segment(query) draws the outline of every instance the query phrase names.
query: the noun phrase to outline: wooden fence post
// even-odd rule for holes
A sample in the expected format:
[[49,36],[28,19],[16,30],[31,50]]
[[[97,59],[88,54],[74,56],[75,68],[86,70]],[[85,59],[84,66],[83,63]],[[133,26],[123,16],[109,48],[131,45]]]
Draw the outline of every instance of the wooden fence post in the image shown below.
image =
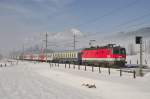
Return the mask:
[[58,63],[58,68],[59,66],[59,61]]
[[99,66],[99,73],[101,73],[100,64]]
[[66,61],[65,63],[65,69],[66,67]]
[[94,72],[94,66],[92,64],[92,72]]
[[69,70],[70,68],[70,61],[69,63]]
[[75,62],[73,62],[73,67],[75,70]]
[[133,73],[133,77],[136,78],[136,71],[134,69]]
[[130,63],[131,65],[131,61],[130,59]]
[[120,69],[120,78],[122,75],[122,69]]
[[110,68],[109,64],[107,64],[108,66],[108,72],[110,76]]
[[86,63],[85,65],[85,72],[86,70]]
[[50,69],[51,67],[51,63],[49,61]]
[[78,70],[80,70],[80,64],[78,64]]

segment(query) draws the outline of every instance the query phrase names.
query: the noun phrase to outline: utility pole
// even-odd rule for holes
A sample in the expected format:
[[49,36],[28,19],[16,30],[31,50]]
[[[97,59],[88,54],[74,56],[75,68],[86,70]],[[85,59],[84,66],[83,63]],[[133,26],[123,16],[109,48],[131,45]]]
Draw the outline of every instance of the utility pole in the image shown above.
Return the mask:
[[22,57],[22,61],[24,61],[24,42],[22,47],[23,47],[22,51],[23,49]]
[[47,46],[48,38],[47,40],[48,36],[47,32],[46,31],[46,34],[45,45],[46,43],[45,48],[46,46],[45,50],[46,58],[46,63],[47,61]]
[[74,46],[73,44],[73,50],[75,50],[76,46],[76,37],[74,32],[73,38],[73,42]]

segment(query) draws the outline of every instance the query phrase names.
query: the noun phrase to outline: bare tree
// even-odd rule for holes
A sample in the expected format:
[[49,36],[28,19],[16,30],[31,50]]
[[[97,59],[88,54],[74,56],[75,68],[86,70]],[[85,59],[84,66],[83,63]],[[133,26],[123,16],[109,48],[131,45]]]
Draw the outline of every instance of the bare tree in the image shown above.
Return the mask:
[[135,55],[136,53],[135,54],[135,49],[133,43],[129,43],[128,48],[128,54],[131,55]]
[[145,49],[147,49],[147,53],[150,53],[150,39],[147,44],[147,48]]

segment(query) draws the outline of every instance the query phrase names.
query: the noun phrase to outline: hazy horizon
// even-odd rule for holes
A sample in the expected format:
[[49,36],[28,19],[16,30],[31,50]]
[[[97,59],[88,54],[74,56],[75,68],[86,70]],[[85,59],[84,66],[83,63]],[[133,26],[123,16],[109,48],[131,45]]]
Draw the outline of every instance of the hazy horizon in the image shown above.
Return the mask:
[[[85,0],[87,1],[81,0],[0,0],[0,43],[1,47],[0,49],[0,53],[4,54],[14,50],[21,50],[23,45],[27,48],[33,46],[38,45],[42,46],[42,43],[45,38],[45,34],[47,31],[49,36],[48,40],[52,42],[54,41],[58,43],[56,48],[71,48],[72,44],[73,34],[75,31],[77,34],[77,39],[79,46],[77,47],[81,47],[80,42],[86,41],[84,46],[87,46],[89,40],[94,38],[93,35],[97,36],[97,41],[99,40],[98,38],[108,35],[111,35],[118,32],[122,31],[126,31],[135,30],[142,27],[150,26],[149,18],[150,14],[149,10],[150,8],[149,3],[150,5],[150,0],[117,0],[113,1],[109,0]],[[67,43],[63,44],[61,43],[67,41]],[[86,38],[84,37],[90,35]]]

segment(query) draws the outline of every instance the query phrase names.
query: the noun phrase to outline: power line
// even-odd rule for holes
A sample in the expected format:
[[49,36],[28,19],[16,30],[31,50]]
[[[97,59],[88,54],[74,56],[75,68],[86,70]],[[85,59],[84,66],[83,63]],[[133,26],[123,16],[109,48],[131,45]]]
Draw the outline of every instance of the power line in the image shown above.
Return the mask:
[[132,25],[127,26],[126,28],[134,27],[139,26],[145,24],[145,22],[147,22],[147,20],[145,21],[140,23]]
[[[131,2],[123,7],[120,7],[113,10],[101,16],[99,16],[88,21],[87,22],[76,25],[75,27],[79,27],[85,25],[87,25],[87,23],[93,23],[98,20],[100,19],[108,16],[118,12],[121,10],[125,9],[132,6],[136,4],[138,0],[133,0],[135,1]],[[75,50],[75,42],[77,41],[74,40],[74,48]],[[75,35],[74,34],[74,38],[75,39]],[[87,38],[89,36],[88,34]],[[91,36],[93,35],[92,33]],[[96,33],[95,32],[95,34],[96,34]],[[84,38],[85,38],[85,37],[84,36]]]
[[[117,25],[111,28],[119,28],[125,25],[129,24],[138,20],[140,20],[146,17],[150,16],[150,13],[143,15],[135,18],[131,20],[125,22]],[[92,36],[95,36],[100,35],[98,33],[94,35]]]
[[[138,0],[133,0],[135,1],[131,2],[128,4],[122,7],[117,8],[111,11],[110,11],[107,13],[101,16],[99,16],[88,21],[87,22],[76,25],[75,27],[79,27],[85,25],[87,25],[87,23],[93,23],[98,20],[100,19],[108,16],[118,12],[122,10],[130,7],[136,4]],[[60,13],[53,13],[53,15],[59,15],[62,13],[58,14]],[[89,37],[90,35],[90,38],[93,34],[86,36]],[[48,41],[47,43],[49,43]],[[52,16],[52,15],[51,14],[51,16]],[[96,34],[96,33],[95,32],[95,34]],[[84,36],[84,38],[85,38],[85,37]]]
[[150,16],[150,13],[149,13],[147,14],[146,14],[142,16],[140,16],[128,21],[115,26],[116,27],[121,27],[128,24],[136,21],[144,18]]
[[[89,24],[89,22],[92,23],[100,19],[113,14],[117,12],[119,12],[119,11],[134,5],[136,4],[138,0],[136,0],[132,2],[123,7],[119,8],[117,8],[103,15],[93,19],[92,19],[88,21]],[[87,21],[86,23],[83,23],[75,26],[75,27],[79,27],[85,25],[86,25]],[[95,35],[92,34],[87,36],[87,37],[91,36],[89,37],[97,35],[97,33],[95,33]],[[75,48],[75,34],[74,36],[74,50]],[[68,42],[68,40],[65,41]],[[86,38],[85,36],[84,38]],[[63,42],[64,44],[64,41]]]
[[76,36],[74,32],[73,41],[73,45],[74,43],[73,50],[75,50],[76,44]]
[[89,23],[93,23],[96,22],[96,21],[108,16],[109,16],[120,11],[130,7],[136,4],[137,4],[138,0],[134,0],[134,1],[128,4],[123,7],[120,7],[113,10],[105,14],[92,19],[87,21],[87,22],[79,24],[73,27],[77,27],[75,28],[80,27],[85,25],[89,25]]
[[[75,27],[77,28],[77,27],[83,26],[83,25],[87,25],[87,23],[94,23],[96,21],[102,18],[109,16],[109,15],[111,15],[117,12],[119,12],[120,10],[122,10],[132,6],[136,4],[138,0],[135,0],[132,2],[123,7],[120,7],[115,9],[101,16],[99,16],[98,17],[90,20],[87,22],[76,25]],[[91,37],[91,36],[94,36],[97,35],[98,33],[91,34],[85,37],[85,35],[83,39],[84,39],[90,36]],[[94,35],[94,34],[96,34]],[[74,44],[75,45],[75,44]]]

